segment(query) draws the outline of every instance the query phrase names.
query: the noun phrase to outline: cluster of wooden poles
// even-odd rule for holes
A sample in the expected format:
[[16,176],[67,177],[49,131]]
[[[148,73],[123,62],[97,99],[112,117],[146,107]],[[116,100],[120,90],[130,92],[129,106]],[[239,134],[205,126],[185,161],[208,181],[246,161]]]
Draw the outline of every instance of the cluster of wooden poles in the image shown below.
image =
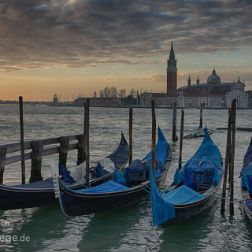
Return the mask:
[[[235,147],[235,143],[236,121],[236,101],[235,98],[232,102],[231,110],[229,108],[228,123],[227,142],[226,146],[226,150],[224,174],[222,193],[221,211],[221,215],[225,213],[225,201],[226,197],[227,181],[228,180],[229,182],[230,192],[230,198],[229,207],[230,215],[233,216],[234,214],[234,169]],[[228,174],[229,175],[229,179],[226,178],[228,178]]]
[[[222,192],[221,213],[224,214],[225,212],[225,202],[226,196],[227,182],[229,182],[230,192],[230,215],[234,215],[234,161],[235,151],[236,109],[236,100],[233,100],[231,109],[229,109],[228,122],[227,142],[226,149],[225,164],[223,184]],[[88,98],[84,104],[84,124],[83,135],[78,135],[84,139],[78,139],[82,143],[80,148],[79,142],[78,145],[78,163],[86,161],[86,174],[85,179],[87,184],[89,184],[89,177],[87,174],[89,174],[90,163],[89,138],[89,108],[90,106]],[[19,98],[20,124],[20,142],[21,160],[22,182],[24,185],[25,181],[25,154],[24,131],[23,108],[23,98],[21,95]],[[155,156],[156,130],[156,123],[155,104],[153,100],[151,104],[152,110],[152,161],[154,172],[156,167]],[[183,146],[184,124],[184,111],[182,108],[181,113],[180,133],[179,152],[179,170],[182,166],[182,150]],[[132,160],[132,136],[133,114],[133,109],[129,107],[129,164]],[[172,142],[176,142],[178,139],[176,132],[176,121],[177,107],[175,102],[173,110]],[[66,163],[67,155],[67,151],[60,155],[59,159],[63,159],[63,161],[59,161],[59,163]],[[202,128],[202,108],[201,106],[200,115],[200,125]],[[32,162],[36,162],[36,159],[32,160]]]

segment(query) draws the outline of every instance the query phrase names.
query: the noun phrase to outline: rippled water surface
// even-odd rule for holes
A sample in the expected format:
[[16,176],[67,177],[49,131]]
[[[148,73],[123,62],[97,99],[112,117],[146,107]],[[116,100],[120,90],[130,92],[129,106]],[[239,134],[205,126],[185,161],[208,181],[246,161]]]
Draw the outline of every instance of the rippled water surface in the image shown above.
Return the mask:
[[[252,251],[252,225],[243,215],[239,208],[239,175],[244,154],[250,142],[251,133],[238,131],[236,137],[235,176],[235,217],[230,218],[227,209],[225,218],[220,216],[220,201],[209,211],[186,221],[163,227],[154,227],[151,223],[151,211],[148,199],[133,207],[124,209],[116,212],[95,214],[80,217],[70,218],[64,217],[58,206],[6,211],[0,211],[0,247],[0,251]],[[82,133],[83,125],[83,108],[65,107],[35,106],[24,105],[25,138],[30,140]],[[128,131],[128,109],[102,108],[91,108],[90,115],[90,138],[91,160],[97,160],[108,154],[118,145],[121,129],[127,137]],[[133,142],[133,158],[141,158],[150,150],[151,138],[151,116],[150,109],[140,109],[134,109]],[[19,136],[19,118],[17,105],[0,105],[0,144],[18,142]],[[213,129],[227,126],[227,110],[204,110],[204,124]],[[163,130],[167,138],[171,141],[172,110],[164,109],[157,109],[157,122]],[[199,109],[185,109],[185,133],[189,133],[194,128],[198,126]],[[20,182],[21,178],[19,163],[5,167],[4,183]],[[237,110],[237,127],[252,127],[252,111],[246,110]],[[202,139],[192,139],[184,140],[183,161],[187,160],[196,150]],[[225,155],[226,131],[214,131],[212,138],[219,147],[224,158]],[[174,161],[166,179],[167,185],[172,180],[172,176],[177,165],[178,143],[174,150]],[[29,237],[30,241],[4,242],[1,239],[9,235],[15,235],[19,237]],[[48,158],[43,158],[43,178],[50,176],[50,171]],[[76,151],[69,153],[69,166],[73,165],[76,160]],[[27,170],[26,179],[29,180],[29,172],[30,162],[26,162]],[[178,113],[178,123],[180,120],[180,113]]]

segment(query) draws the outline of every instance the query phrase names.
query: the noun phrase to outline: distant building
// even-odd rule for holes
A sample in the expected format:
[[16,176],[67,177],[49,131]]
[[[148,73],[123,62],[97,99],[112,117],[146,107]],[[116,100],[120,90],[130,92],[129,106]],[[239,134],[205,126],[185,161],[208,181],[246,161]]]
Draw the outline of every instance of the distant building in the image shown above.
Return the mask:
[[217,74],[215,68],[210,76],[207,79],[207,83],[200,83],[200,82],[198,77],[195,84],[191,84],[191,78],[189,75],[187,86],[182,87],[178,89],[178,93],[182,96],[184,96],[184,107],[199,107],[201,103],[204,107],[215,108],[230,107],[233,99],[237,99],[237,107],[242,108],[248,108],[248,96],[245,90],[245,83],[240,81],[240,77],[236,82],[228,82],[222,83],[220,78]]
[[167,62],[167,93],[142,93],[140,96],[140,106],[150,106],[151,100],[154,100],[156,105],[161,107],[163,106],[168,107],[172,107],[176,101],[179,107],[199,107],[202,105],[207,108],[221,108],[230,107],[233,99],[237,99],[237,108],[247,108],[251,102],[251,93],[245,91],[245,83],[240,80],[239,77],[237,81],[221,83],[221,79],[217,74],[214,68],[212,72],[208,77],[206,83],[201,83],[198,76],[194,85],[192,82],[191,76],[188,77],[187,85],[177,89],[177,60],[176,60],[173,46],[172,42],[169,56]]
[[[117,98],[103,97],[91,97],[93,98],[89,98],[90,104],[90,106],[109,106],[119,106],[123,105],[122,100],[121,98]],[[87,98],[80,97],[80,98],[75,99],[74,104],[76,106],[83,106],[84,104],[87,100]]]
[[248,90],[250,91],[246,91],[246,92],[248,96],[248,107],[252,109],[252,90]]
[[55,105],[59,103],[59,100],[57,94],[54,94],[53,99],[53,104]]

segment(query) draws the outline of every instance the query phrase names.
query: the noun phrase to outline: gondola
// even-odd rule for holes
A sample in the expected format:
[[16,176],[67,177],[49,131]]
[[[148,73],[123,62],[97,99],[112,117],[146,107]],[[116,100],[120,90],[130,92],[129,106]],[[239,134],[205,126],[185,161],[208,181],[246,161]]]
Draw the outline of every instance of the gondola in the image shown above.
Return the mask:
[[[63,213],[68,216],[76,216],[105,211],[109,211],[125,207],[139,202],[143,197],[149,193],[150,185],[148,177],[148,172],[152,157],[150,152],[146,157],[141,160],[135,160],[123,170],[117,169],[114,175],[114,178],[97,186],[86,189],[74,190],[65,186],[60,180],[56,180],[59,182],[58,187],[59,191],[55,194],[59,196],[59,200]],[[156,145],[157,161],[158,172],[157,173],[158,183],[160,183],[164,178],[170,163],[169,158],[170,151],[169,153],[170,146],[160,128],[158,128],[158,141]]]
[[160,192],[157,188],[152,169],[150,169],[151,187],[151,195],[152,217],[154,225],[160,225],[180,220],[186,219],[198,214],[213,205],[216,199],[216,192],[220,186],[223,171],[221,154],[217,146],[213,142],[206,128],[205,131],[205,136],[200,146],[191,159],[187,161],[185,165],[180,169],[175,172],[173,184],[163,192]]
[[[4,210],[24,208],[28,208],[52,204],[57,202],[55,199],[53,181],[52,177],[44,180],[33,182],[28,184],[24,184],[12,186],[8,185],[0,185],[0,210]],[[113,152],[104,159],[96,163],[90,170],[90,185],[97,185],[105,181],[110,179],[114,171],[110,166],[120,167],[126,164],[128,161],[129,146],[122,132],[121,135],[121,140],[119,145],[114,152]],[[61,167],[62,177],[62,182],[68,187],[78,189],[86,187],[84,180],[76,182],[69,174],[70,173],[65,167]],[[105,165],[109,164],[107,168]]]
[[252,139],[251,137],[251,141],[246,153],[244,157],[243,167],[241,171],[241,196],[242,194],[241,206],[245,213],[247,217],[251,220],[252,220]]

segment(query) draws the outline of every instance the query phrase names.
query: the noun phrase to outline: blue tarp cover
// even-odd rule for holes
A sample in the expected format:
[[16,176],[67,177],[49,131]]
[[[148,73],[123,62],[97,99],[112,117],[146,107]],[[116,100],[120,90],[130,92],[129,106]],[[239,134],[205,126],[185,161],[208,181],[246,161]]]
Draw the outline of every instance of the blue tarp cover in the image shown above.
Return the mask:
[[252,139],[251,137],[251,141],[246,153],[244,157],[243,167],[241,173],[241,185],[244,189],[245,187],[249,193],[252,194]]
[[251,137],[251,141],[246,153],[244,157],[244,161],[243,165],[246,166],[250,163],[252,163],[252,139]]
[[246,205],[251,212],[252,210],[252,200],[250,199],[246,199],[245,202]]
[[127,190],[129,188],[125,186],[114,181],[110,180],[97,186],[89,188],[83,189],[75,190],[76,192],[91,193],[98,193],[111,192]]
[[167,202],[176,205],[191,204],[199,201],[206,198],[206,196],[197,192],[190,188],[184,185],[181,186],[173,190],[162,195],[163,198],[165,202]]
[[249,193],[252,194],[252,161],[251,163],[244,167],[243,168],[241,172],[241,183],[242,187],[246,188]]
[[142,161],[137,159],[137,160],[132,161],[130,165],[124,170],[124,175],[126,182],[127,185],[129,186],[133,186],[145,181],[146,181],[147,177],[146,172],[146,167]]
[[156,183],[156,178],[154,177],[153,170],[154,169],[150,168],[150,176],[151,192],[151,196],[152,216],[152,220],[154,225],[160,225],[164,223],[169,220],[173,219],[175,216],[175,206],[172,204],[168,202],[165,202],[164,198],[163,198],[158,189]]
[[[163,165],[165,164],[169,153],[169,144],[166,139],[161,129],[158,126],[158,141],[155,147],[156,156],[156,160],[159,160],[162,164]],[[145,161],[152,160],[152,152],[149,152],[143,160]]]
[[64,165],[60,165],[59,172],[59,174],[63,177],[61,178],[62,180],[63,181],[68,184],[72,184],[76,182],[72,177],[70,174],[70,170],[69,172],[66,167]]
[[121,141],[119,145],[115,151],[106,157],[108,158],[114,162],[115,166],[119,168],[127,162],[129,155],[129,146],[122,132],[121,137]]
[[221,154],[217,146],[213,142],[206,129],[205,130],[205,136],[200,146],[194,155],[180,170],[175,173],[174,180],[175,185],[181,182],[189,187],[193,188],[193,189],[197,190],[198,185],[217,185],[221,181],[223,169],[222,168],[222,159]]
[[[146,181],[147,177],[147,172],[152,165],[152,154],[150,151],[143,160],[135,160],[131,162],[131,163],[124,171],[116,170],[114,175],[114,179],[115,181],[126,185],[130,187],[138,184],[144,181]],[[169,144],[166,139],[162,132],[162,131],[158,126],[158,139],[155,149],[156,147],[156,177],[160,177],[162,173],[165,168],[164,164],[165,165],[169,151]]]

